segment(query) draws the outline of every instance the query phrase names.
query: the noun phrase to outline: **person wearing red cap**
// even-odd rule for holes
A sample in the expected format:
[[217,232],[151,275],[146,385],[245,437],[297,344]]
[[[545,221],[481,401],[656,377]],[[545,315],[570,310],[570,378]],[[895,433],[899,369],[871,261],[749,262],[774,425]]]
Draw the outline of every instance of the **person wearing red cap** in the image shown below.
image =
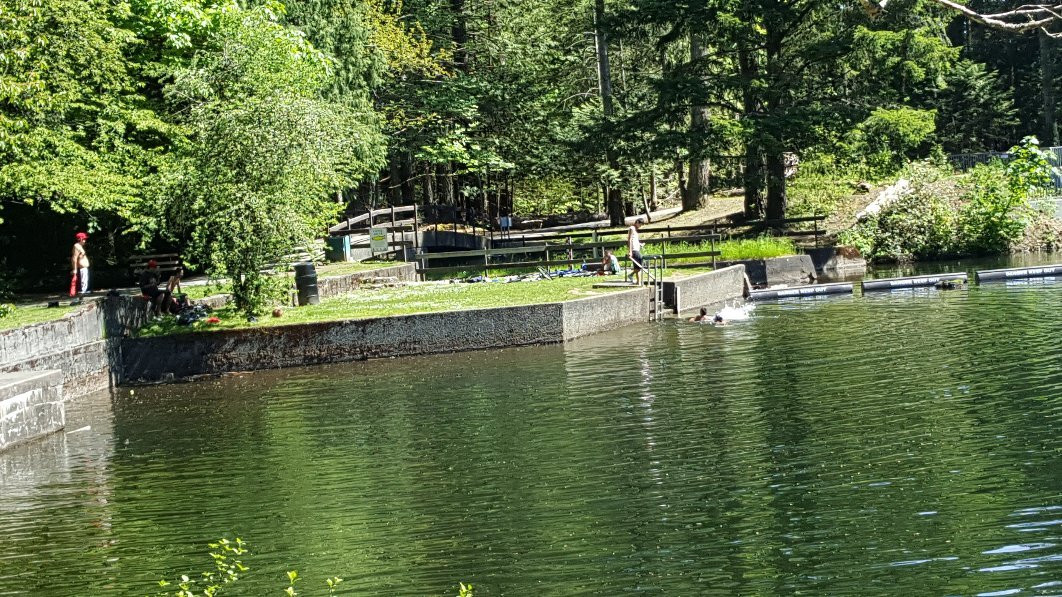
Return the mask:
[[86,252],[85,245],[88,238],[87,234],[83,232],[78,232],[75,236],[76,241],[74,244],[71,259],[71,274],[76,281],[74,288],[79,298],[88,292],[89,284],[89,271],[90,263]]
[[160,274],[157,262],[153,258],[147,262],[147,268],[141,272],[139,279],[139,286],[145,298],[151,303],[154,316],[161,316],[164,307],[169,305],[171,293],[169,289],[165,290],[159,289],[160,278]]

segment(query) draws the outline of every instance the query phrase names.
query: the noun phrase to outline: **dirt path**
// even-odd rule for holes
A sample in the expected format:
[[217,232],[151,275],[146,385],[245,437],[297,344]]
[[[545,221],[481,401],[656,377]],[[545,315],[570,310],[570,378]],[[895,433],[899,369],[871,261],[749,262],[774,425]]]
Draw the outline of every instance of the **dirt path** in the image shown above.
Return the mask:
[[705,207],[699,210],[679,213],[665,220],[654,221],[654,224],[658,223],[681,226],[694,226],[711,224],[713,221],[743,212],[743,197],[713,197],[708,199]]

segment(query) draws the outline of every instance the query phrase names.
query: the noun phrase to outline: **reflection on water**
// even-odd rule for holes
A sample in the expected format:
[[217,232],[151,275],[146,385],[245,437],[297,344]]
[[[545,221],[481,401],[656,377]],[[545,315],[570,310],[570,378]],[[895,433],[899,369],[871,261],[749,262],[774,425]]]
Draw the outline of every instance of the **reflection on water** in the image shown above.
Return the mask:
[[120,391],[103,401],[70,408],[72,430],[90,423],[93,428],[0,455],[0,595],[146,594],[158,578],[208,569],[204,543],[234,532],[253,544],[244,594],[277,594],[285,570],[297,568],[310,595],[333,573],[353,592],[392,595],[454,594],[457,581],[473,582],[478,595],[651,593],[727,595],[1006,594],[1048,595],[1062,592],[1062,283],[1019,286],[988,285],[961,292],[926,289],[758,305],[752,320],[720,328],[675,321],[633,326],[559,346],[362,363],[236,376],[200,383]]
[[953,273],[968,272],[972,281],[974,271],[993,269],[1054,265],[1062,263],[1062,254],[1038,252],[1034,253],[1019,254],[990,257],[966,258],[920,262],[908,264],[884,264],[871,267],[867,273],[866,279],[935,274],[943,272]]

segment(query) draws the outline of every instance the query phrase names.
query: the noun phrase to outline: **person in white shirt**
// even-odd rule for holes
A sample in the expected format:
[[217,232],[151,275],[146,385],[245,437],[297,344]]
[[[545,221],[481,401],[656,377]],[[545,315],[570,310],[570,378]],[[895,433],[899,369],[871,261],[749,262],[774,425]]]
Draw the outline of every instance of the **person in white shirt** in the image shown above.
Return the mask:
[[639,217],[630,228],[629,226],[627,243],[628,247],[628,254],[632,262],[637,285],[642,286],[642,271],[644,270],[643,259],[640,251],[642,246],[640,240],[638,231],[644,221]]

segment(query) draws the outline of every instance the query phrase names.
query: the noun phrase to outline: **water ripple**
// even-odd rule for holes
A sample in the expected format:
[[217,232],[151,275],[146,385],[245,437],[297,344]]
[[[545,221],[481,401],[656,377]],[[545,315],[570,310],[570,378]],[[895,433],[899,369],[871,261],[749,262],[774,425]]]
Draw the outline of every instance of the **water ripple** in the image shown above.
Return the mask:
[[88,405],[72,405],[73,428],[93,428],[0,455],[0,595],[150,594],[158,579],[208,569],[205,542],[233,532],[252,542],[245,594],[275,594],[286,570],[297,568],[309,594],[329,575],[340,575],[351,592],[396,595],[455,594],[457,581],[475,583],[477,595],[646,593],[686,595],[1049,594],[1062,574],[1062,443],[1062,285],[978,286],[967,292],[912,291],[761,305],[752,320],[717,329],[675,321],[627,328],[555,346],[267,372],[175,386],[116,392]]

